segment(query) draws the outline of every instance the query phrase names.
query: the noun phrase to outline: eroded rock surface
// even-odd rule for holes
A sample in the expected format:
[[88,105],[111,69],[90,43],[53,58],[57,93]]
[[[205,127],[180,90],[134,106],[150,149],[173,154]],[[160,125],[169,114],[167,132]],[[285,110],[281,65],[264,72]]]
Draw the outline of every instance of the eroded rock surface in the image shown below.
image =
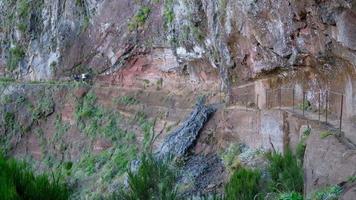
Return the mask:
[[193,145],[196,141],[199,134],[206,121],[209,119],[210,115],[214,113],[216,109],[211,105],[204,105],[205,99],[200,99],[197,103],[195,107],[192,112],[183,124],[178,128],[168,135],[166,139],[162,144],[158,152],[158,158],[165,159],[171,156],[177,158],[184,156]]
[[337,138],[333,136],[329,136],[324,138],[320,135],[322,131],[315,130],[309,137],[307,142],[307,146],[304,159],[304,163],[305,187],[305,192],[308,194],[313,191],[324,186],[335,185],[348,180],[348,178],[354,176],[356,173],[356,154],[355,150],[349,148],[345,145],[340,142]]

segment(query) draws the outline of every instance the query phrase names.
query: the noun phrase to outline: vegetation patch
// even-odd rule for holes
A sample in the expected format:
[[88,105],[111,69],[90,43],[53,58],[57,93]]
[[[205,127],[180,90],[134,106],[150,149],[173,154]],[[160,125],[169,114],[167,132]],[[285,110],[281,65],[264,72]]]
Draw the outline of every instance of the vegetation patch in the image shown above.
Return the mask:
[[177,175],[168,163],[163,161],[157,160],[151,155],[144,154],[141,158],[139,164],[137,171],[128,171],[128,181],[129,189],[123,189],[115,195],[114,199],[134,200],[135,199],[164,199],[175,200],[179,198],[177,193],[176,182]]
[[[110,111],[103,108],[96,103],[97,99],[94,93],[90,92],[82,98],[78,100],[75,111],[75,116],[79,129],[92,138],[100,137],[105,137],[111,139],[112,141],[116,141],[127,133],[119,127],[119,123],[120,117],[118,113],[114,111]],[[133,103],[133,100],[127,100],[126,103]]]
[[348,182],[354,183],[355,181],[356,183],[356,176],[351,176],[349,177],[348,178]]
[[154,135],[154,131],[155,119],[154,121],[150,121],[147,116],[144,112],[138,112],[135,117],[134,119],[138,124],[140,127],[143,133],[144,137],[143,145],[144,149],[145,149],[149,148],[153,139]]
[[2,83],[6,83],[4,84],[8,83],[12,83],[15,82],[15,79],[7,77],[0,77],[0,82]]
[[280,153],[267,154],[267,157],[270,162],[268,169],[269,174],[270,173],[272,180],[270,184],[270,190],[277,192],[290,192],[295,191],[293,192],[303,193],[303,184],[304,186],[303,177],[303,171],[301,166],[298,162],[296,157],[292,153],[289,149],[285,152],[285,155],[279,154]]
[[302,163],[303,163],[304,157],[306,146],[306,141],[311,132],[311,128],[309,126],[303,133],[302,137],[300,141],[297,145],[296,150],[296,156],[299,162]]
[[137,30],[138,28],[143,26],[148,18],[151,12],[151,8],[146,6],[142,6],[131,20],[128,25],[128,27],[130,31]]
[[25,52],[21,46],[16,46],[12,48],[10,48],[9,53],[9,58],[7,60],[7,70],[11,72],[13,72],[17,67],[19,63],[25,56]]
[[121,104],[126,105],[135,105],[140,103],[138,100],[133,97],[129,96],[124,96],[120,98],[119,101]]
[[324,139],[329,136],[333,135],[333,133],[329,131],[322,131],[320,134],[320,138],[323,139]]
[[63,136],[63,135],[67,133],[70,127],[69,124],[64,123],[62,120],[62,119],[61,115],[57,115],[54,123],[55,131],[54,136],[52,138],[52,144],[54,145],[60,141]]
[[50,93],[46,93],[41,96],[41,97],[32,108],[32,117],[34,121],[36,121],[42,118],[44,118],[54,112],[54,106],[55,104]]
[[235,199],[243,200],[247,200],[256,199],[256,197],[260,191],[261,190],[260,185],[260,180],[261,176],[260,172],[255,170],[243,168],[240,168],[235,171],[230,179],[230,180],[225,187],[225,191],[224,198],[226,200],[237,200]]
[[310,101],[306,100],[305,101],[299,104],[298,107],[299,109],[304,110],[311,110],[312,108]]
[[295,192],[291,192],[287,193],[284,193],[280,194],[278,198],[276,199],[279,200],[303,200],[303,198],[302,194]]
[[68,189],[66,185],[58,178],[52,174],[52,176],[45,174],[39,175],[35,175],[30,169],[27,164],[12,159],[8,159],[1,155],[0,156],[0,194],[3,200],[30,199],[41,199],[64,200],[69,199],[70,194]]
[[240,146],[239,144],[230,144],[230,146],[222,153],[221,153],[220,157],[221,157],[223,161],[225,166],[229,169],[233,166],[236,161],[237,156],[241,153]]
[[326,187],[314,192],[311,196],[306,199],[310,200],[338,200],[342,192],[342,188],[340,186],[334,185],[336,186],[332,186]]
[[164,8],[163,15],[165,24],[165,28],[166,28],[171,25],[175,17],[174,10],[173,11],[174,1],[172,0],[165,0],[164,3]]

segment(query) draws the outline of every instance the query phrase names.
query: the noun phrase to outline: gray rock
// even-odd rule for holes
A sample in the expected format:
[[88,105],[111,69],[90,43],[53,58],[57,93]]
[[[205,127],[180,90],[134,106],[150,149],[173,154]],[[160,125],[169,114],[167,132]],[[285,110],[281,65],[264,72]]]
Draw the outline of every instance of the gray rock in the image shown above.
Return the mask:
[[211,105],[204,105],[204,97],[197,102],[196,106],[184,123],[178,128],[171,133],[169,135],[166,139],[162,144],[157,154],[159,158],[165,159],[171,156],[174,157],[180,157],[184,156],[187,152],[194,144],[199,134],[199,132],[207,121],[210,115],[217,110]]

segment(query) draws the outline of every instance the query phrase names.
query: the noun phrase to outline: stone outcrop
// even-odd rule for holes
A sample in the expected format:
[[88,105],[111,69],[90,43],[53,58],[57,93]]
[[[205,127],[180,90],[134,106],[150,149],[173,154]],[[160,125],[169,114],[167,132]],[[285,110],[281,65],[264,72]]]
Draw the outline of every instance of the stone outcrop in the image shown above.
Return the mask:
[[307,142],[307,145],[304,159],[305,191],[308,194],[313,191],[317,189],[321,188],[325,186],[335,185],[343,182],[348,181],[349,177],[355,176],[356,172],[356,155],[354,149],[350,149],[339,141],[335,136],[329,136],[323,139],[320,135],[322,131],[314,128]]
[[162,144],[160,148],[157,153],[157,156],[162,159],[166,159],[170,157],[179,158],[183,157],[188,151],[188,150],[192,148],[198,137],[200,132],[204,125],[207,121],[209,119],[210,115],[214,113],[216,109],[211,105],[204,105],[205,99],[200,99],[191,113],[184,123],[171,133],[170,133]]

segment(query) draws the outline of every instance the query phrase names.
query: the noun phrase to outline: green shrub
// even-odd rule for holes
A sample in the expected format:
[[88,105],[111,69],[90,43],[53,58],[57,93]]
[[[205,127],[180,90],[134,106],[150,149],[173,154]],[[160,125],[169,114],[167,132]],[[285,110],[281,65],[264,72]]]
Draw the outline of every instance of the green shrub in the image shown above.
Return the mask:
[[307,110],[311,110],[312,109],[310,101],[306,100],[305,101],[299,104],[298,107],[299,109],[304,110],[302,109]]
[[79,129],[89,136],[94,138],[98,136],[98,133],[113,141],[118,141],[125,135],[125,131],[120,128],[119,124],[120,120],[120,116],[118,112],[114,111],[107,110],[103,108],[99,105],[97,105],[96,95],[94,93],[90,92],[81,99],[78,100],[75,111],[75,115]]
[[45,117],[49,115],[50,113],[54,111],[54,105],[55,105],[53,100],[50,94],[44,94],[37,102],[37,103],[33,108],[32,113],[32,117],[35,121]]
[[140,127],[142,131],[144,136],[143,145],[145,149],[149,148],[150,145],[154,136],[154,132],[155,120],[153,121],[149,120],[147,116],[144,112],[140,111],[136,113],[134,120],[137,122]]
[[173,200],[178,199],[176,187],[175,183],[177,175],[170,167],[167,163],[159,160],[157,160],[150,155],[143,155],[140,161],[139,166],[137,172],[133,171],[128,171],[128,181],[129,187],[127,190],[123,190],[116,194],[114,199],[135,200],[157,199],[166,200]]
[[65,185],[59,179],[54,177],[54,175],[51,177],[45,174],[36,176],[29,168],[25,163],[18,162],[12,159],[7,159],[2,155],[0,155],[0,193],[1,199],[7,200],[28,199],[43,199],[60,200],[64,200],[69,198],[69,191]]
[[73,165],[74,164],[70,161],[66,162],[63,164],[63,165],[66,170],[71,170]]
[[335,185],[335,186],[326,187],[312,193],[311,197],[307,198],[309,200],[338,200],[342,192],[342,188],[339,186]]
[[30,9],[30,1],[26,0],[20,0],[18,4],[18,9],[17,7],[18,15],[23,18],[24,18],[28,16]]
[[76,107],[75,114],[75,115],[78,121],[84,118],[88,118],[92,117],[96,114],[97,110],[96,105],[95,107],[96,101],[97,99],[95,94],[93,93],[89,93],[85,95],[83,99],[79,101]]
[[230,179],[230,180],[225,187],[225,190],[224,199],[229,200],[237,200],[235,199],[244,200],[250,200],[254,199],[257,194],[259,193],[260,189],[259,185],[261,174],[257,171],[244,168],[239,168],[239,169],[235,171]]
[[298,163],[297,158],[292,154],[291,150],[288,149],[284,155],[278,153],[268,154],[267,157],[269,159],[270,163],[268,170],[271,176],[272,180],[270,184],[272,190],[285,192],[289,192],[293,191],[303,193],[303,174],[302,167]]
[[352,182],[350,183],[356,182],[356,176],[351,176],[349,177],[348,178],[348,182]]
[[333,135],[333,133],[329,131],[322,131],[320,134],[320,138],[323,139],[329,136]]
[[173,8],[173,0],[165,0],[164,5],[164,11],[163,15],[165,23],[165,25],[166,27],[170,25],[173,21],[175,16]]
[[145,6],[144,6],[140,8],[128,25],[129,30],[134,30],[144,25],[151,12],[151,9],[149,7]]
[[0,82],[9,83],[17,81],[16,80],[12,78],[6,77],[0,77]]
[[121,97],[119,102],[122,104],[127,105],[134,105],[139,104],[139,101],[133,97],[129,96],[125,96]]
[[11,112],[5,112],[4,116],[5,122],[5,126],[6,130],[12,130],[15,124],[15,114]]
[[296,151],[296,156],[298,160],[302,163],[303,163],[304,157],[306,146],[305,139],[303,139],[297,144]]
[[104,113],[102,109],[99,108],[96,104],[97,97],[94,93],[90,92],[90,93],[86,94],[83,98],[78,101],[76,106],[75,113],[75,118],[76,118],[79,129],[83,131],[86,135],[93,137],[95,137],[98,132],[98,130],[101,126],[101,122],[103,117],[104,117]]
[[278,200],[303,200],[303,196],[299,193],[295,192],[291,192],[287,193],[283,193],[279,195]]
[[58,114],[56,117],[56,119],[54,123],[55,131],[54,135],[53,136],[52,141],[53,143],[57,143],[62,137],[63,135],[67,133],[70,127],[69,124],[64,123],[62,119],[61,115]]
[[296,150],[296,156],[300,163],[302,164],[304,160],[304,156],[306,147],[306,141],[309,136],[311,132],[311,128],[309,126],[308,128],[304,130],[301,140],[297,145]]
[[9,57],[7,61],[7,69],[11,72],[15,70],[18,65],[18,64],[25,56],[25,52],[21,47],[17,46],[15,46],[9,50]]
[[233,165],[236,158],[241,152],[239,144],[233,143],[234,144],[230,144],[230,145],[225,151],[221,153],[220,157],[221,157],[225,166],[230,169],[232,165]]

